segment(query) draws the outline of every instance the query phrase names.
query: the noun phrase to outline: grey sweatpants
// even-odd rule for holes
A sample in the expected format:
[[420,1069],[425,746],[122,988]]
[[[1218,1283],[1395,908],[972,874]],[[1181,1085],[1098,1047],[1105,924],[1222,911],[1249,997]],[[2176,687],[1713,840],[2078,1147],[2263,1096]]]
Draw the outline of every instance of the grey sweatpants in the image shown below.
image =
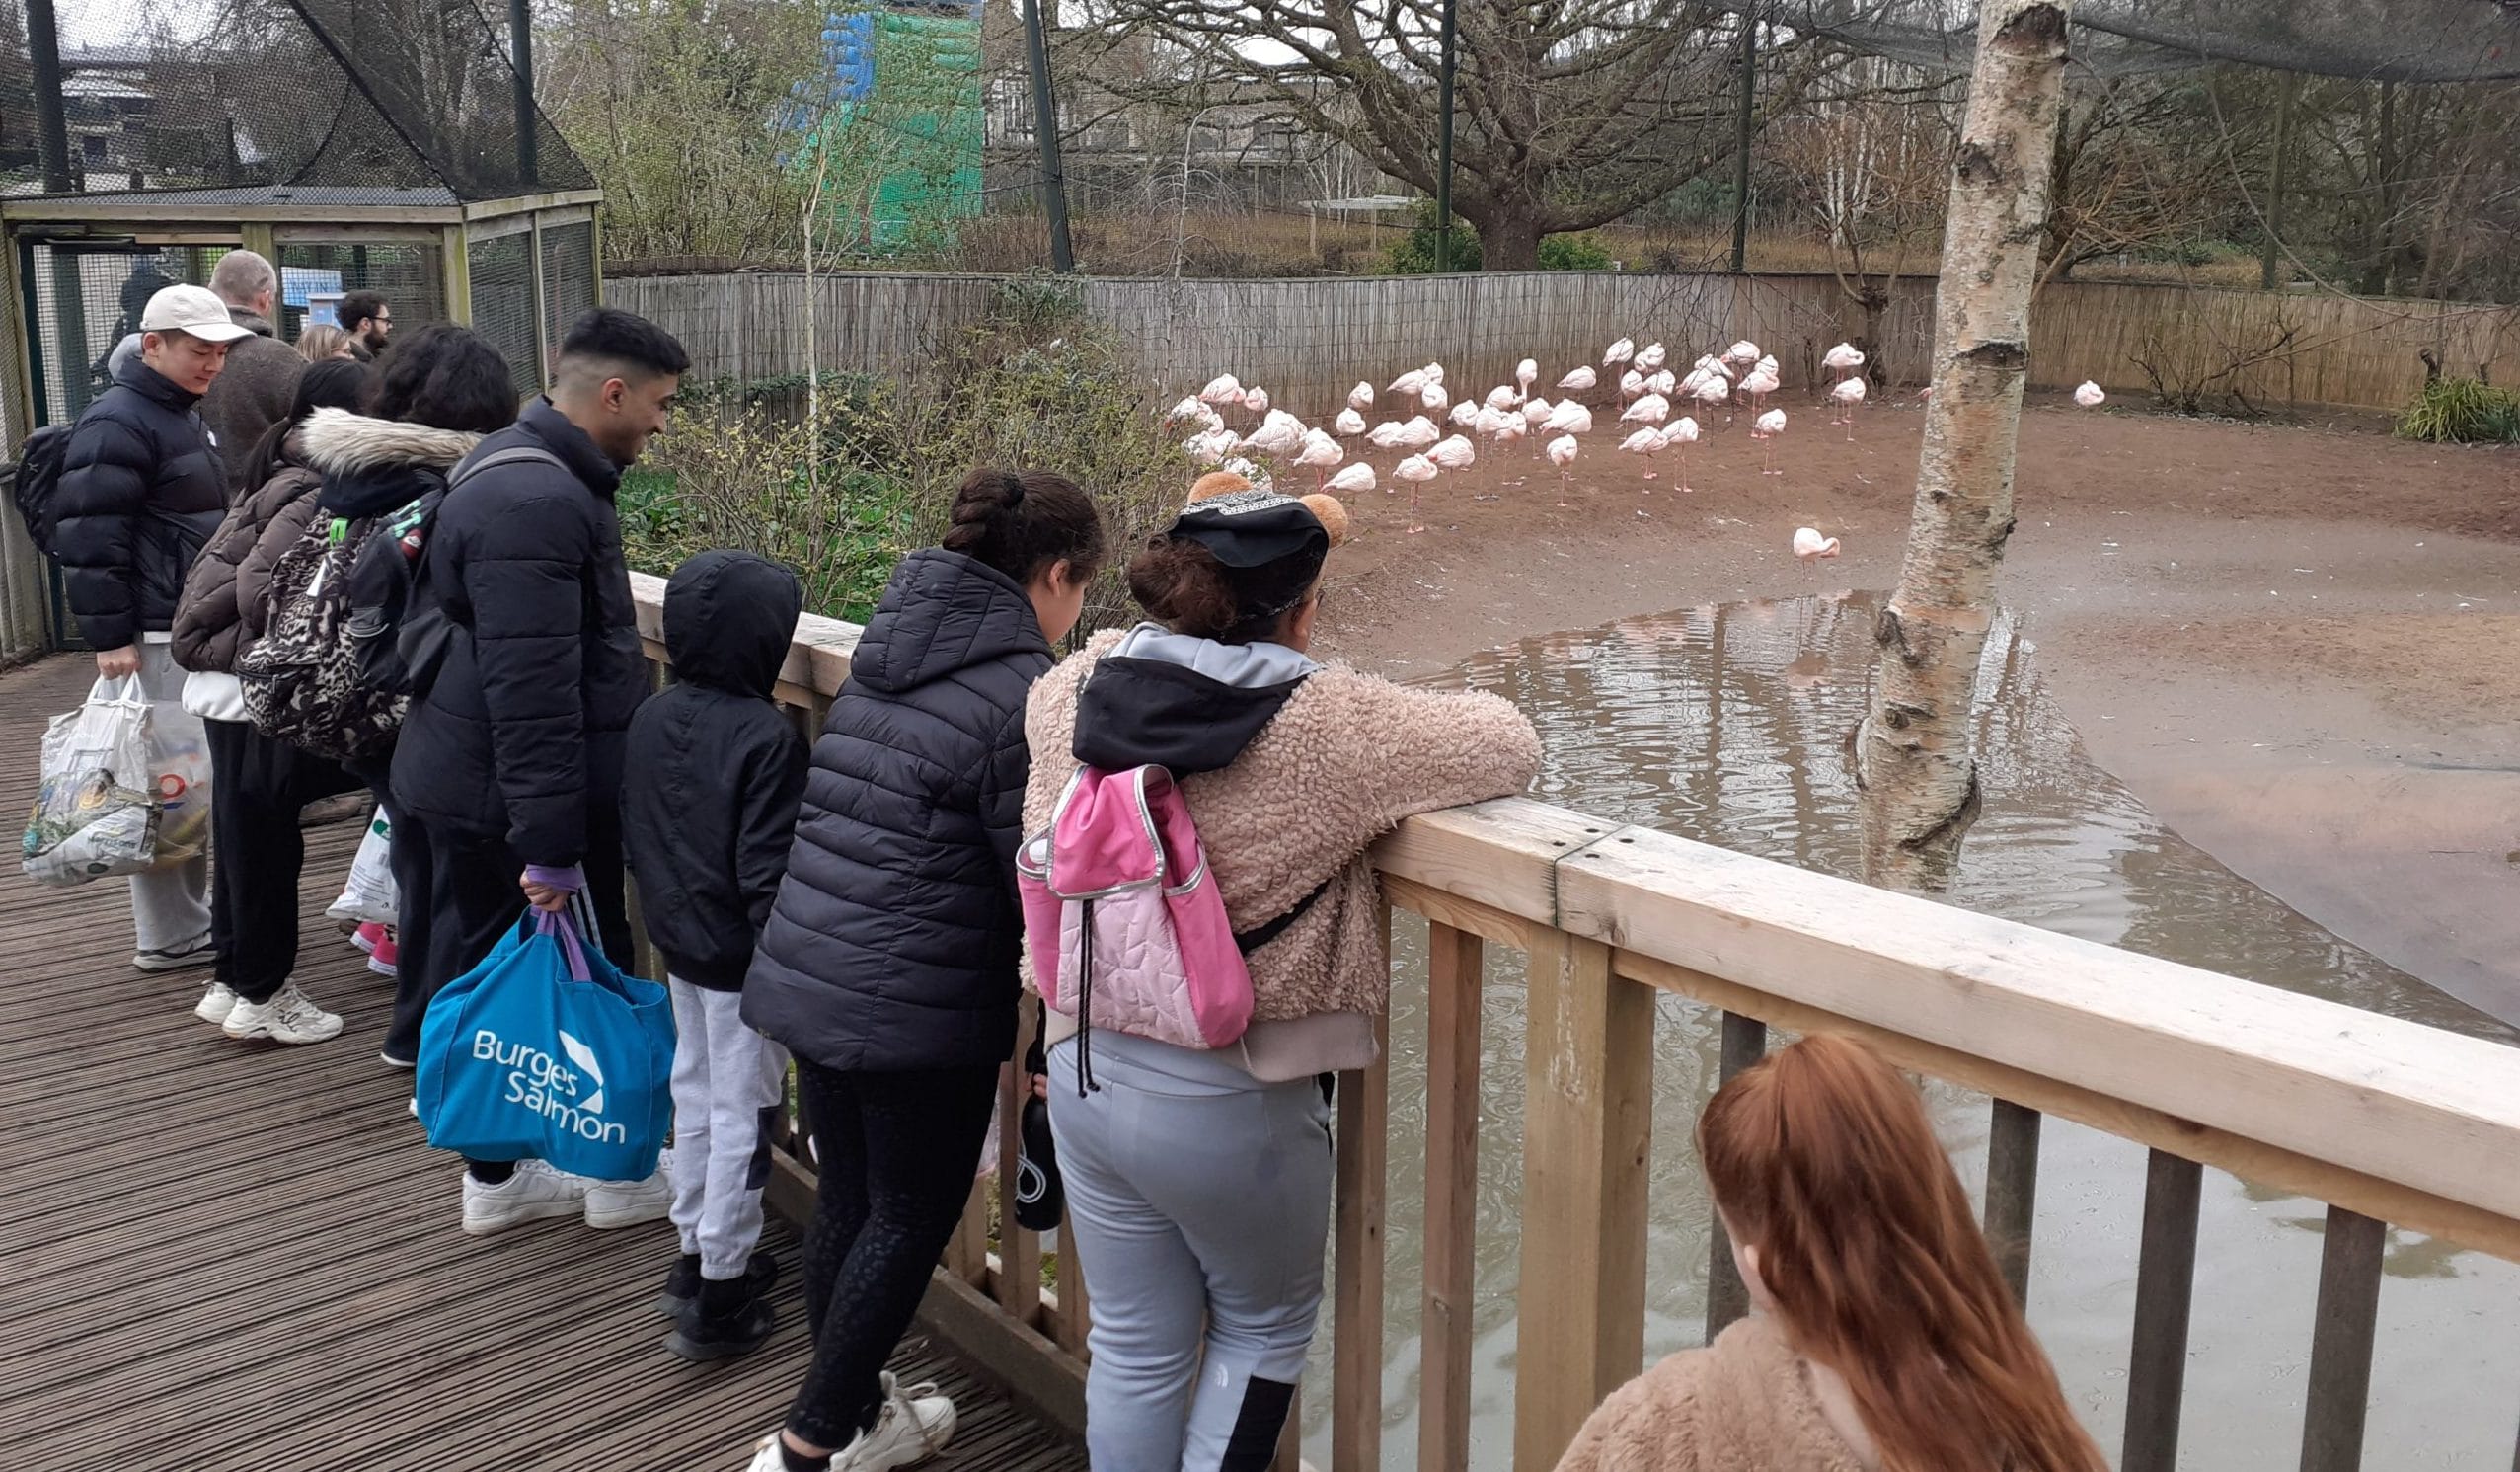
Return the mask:
[[682,1253],[699,1255],[703,1278],[724,1280],[744,1275],[763,1228],[762,1191],[770,1175],[771,1123],[785,1101],[788,1054],[784,1048],[745,1024],[739,1015],[741,993],[704,988],[668,976],[677,1034],[671,1081],[675,1142],[670,1218],[679,1235]]
[[[210,936],[212,918],[209,900],[210,863],[204,827],[205,852],[191,859],[150,872],[131,875],[128,880],[136,946],[139,951],[179,950]],[[142,635],[138,680],[150,701],[180,714],[186,671],[175,662],[165,634]],[[219,801],[213,789],[210,801]]]
[[1093,1088],[1078,1095],[1077,1039],[1065,1040],[1048,1052],[1050,1121],[1073,1233],[1093,1301],[1086,1435],[1094,1472],[1261,1472],[1269,1463],[1305,1362],[1323,1293],[1324,1258],[1334,1186],[1330,1111],[1316,1080],[1261,1085],[1221,1055],[1099,1031],[1091,1036]]

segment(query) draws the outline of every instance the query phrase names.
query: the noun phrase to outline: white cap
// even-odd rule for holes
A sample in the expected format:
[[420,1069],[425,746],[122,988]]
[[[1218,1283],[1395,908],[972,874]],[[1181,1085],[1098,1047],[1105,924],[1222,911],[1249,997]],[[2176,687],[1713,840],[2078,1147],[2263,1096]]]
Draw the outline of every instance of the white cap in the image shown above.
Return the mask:
[[148,300],[139,327],[144,332],[180,332],[213,343],[231,343],[254,335],[251,329],[235,324],[225,303],[207,288],[191,285],[172,285],[158,291]]

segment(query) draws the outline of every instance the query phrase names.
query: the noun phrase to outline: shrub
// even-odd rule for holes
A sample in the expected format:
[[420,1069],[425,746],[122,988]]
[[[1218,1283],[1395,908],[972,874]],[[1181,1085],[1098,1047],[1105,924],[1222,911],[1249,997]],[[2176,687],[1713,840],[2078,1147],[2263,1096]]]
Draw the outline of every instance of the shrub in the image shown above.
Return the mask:
[[1611,268],[1612,258],[1607,247],[1595,233],[1545,235],[1538,245],[1538,262],[1542,271],[1605,271]]
[[[1390,274],[1424,274],[1438,271],[1438,246],[1445,242],[1446,232],[1438,228],[1432,201],[1423,201],[1417,208],[1414,221],[1408,234],[1387,249],[1386,267]],[[1447,270],[1474,272],[1482,268],[1482,252],[1476,232],[1457,220],[1450,226],[1448,247],[1444,259]]]
[[2435,442],[2520,443],[2520,394],[2471,377],[2443,377],[2427,382],[2397,422],[2396,431],[2401,437]]

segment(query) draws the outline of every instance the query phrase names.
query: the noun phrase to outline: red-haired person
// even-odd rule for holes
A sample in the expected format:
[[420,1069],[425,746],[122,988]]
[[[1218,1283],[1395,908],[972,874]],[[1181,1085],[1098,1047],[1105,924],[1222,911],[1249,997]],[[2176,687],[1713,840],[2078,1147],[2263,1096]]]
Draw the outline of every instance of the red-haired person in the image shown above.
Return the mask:
[[1704,1349],[1674,1354],[1613,1394],[1587,1421],[1559,1464],[1560,1472],[2106,1472],[2102,1453],[2077,1421],[2052,1368],[2004,1283],[1954,1172],[1935,1138],[1916,1090],[1870,1047],[1845,1039],[1814,1035],[1781,1050],[1719,1088],[1698,1123],[1700,1158],[1756,1310]]

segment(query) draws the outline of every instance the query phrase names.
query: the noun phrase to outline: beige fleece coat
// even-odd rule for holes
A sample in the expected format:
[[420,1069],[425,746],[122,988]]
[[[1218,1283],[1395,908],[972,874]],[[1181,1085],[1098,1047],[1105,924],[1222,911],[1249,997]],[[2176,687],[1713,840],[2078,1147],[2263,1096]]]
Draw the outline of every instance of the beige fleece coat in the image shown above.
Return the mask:
[[[1487,694],[1411,689],[1334,662],[1309,677],[1230,767],[1185,778],[1182,786],[1235,931],[1249,931],[1278,917],[1330,881],[1330,887],[1303,916],[1250,957],[1257,1024],[1331,1012],[1383,1013],[1389,997],[1388,940],[1380,916],[1378,884],[1365,850],[1409,815],[1522,792],[1538,771],[1541,747],[1534,727],[1507,702]],[[1025,724],[1032,760],[1024,809],[1024,832],[1041,831],[1075,766],[1072,750],[1079,692],[1097,662],[1122,637],[1116,630],[1098,637],[1034,684]]]
[[1773,1321],[1754,1315],[1729,1326],[1710,1348],[1671,1355],[1615,1392],[1591,1414],[1559,1463],[1556,1472],[1864,1472],[1863,1463],[1825,1418],[1805,1366]]

